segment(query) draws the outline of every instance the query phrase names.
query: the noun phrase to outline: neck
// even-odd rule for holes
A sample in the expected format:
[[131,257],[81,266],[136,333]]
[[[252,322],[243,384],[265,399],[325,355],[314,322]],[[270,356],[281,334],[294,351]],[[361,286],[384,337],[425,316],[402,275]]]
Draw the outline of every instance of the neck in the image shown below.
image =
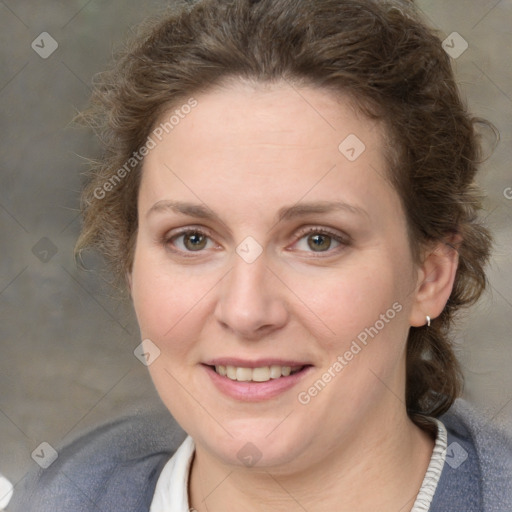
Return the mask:
[[315,465],[301,471],[288,468],[245,468],[224,465],[197,446],[191,470],[189,494],[191,507],[199,512],[207,511],[244,510],[252,512],[278,512],[291,510],[336,510],[340,512],[410,510],[420,488],[430,460],[434,444],[430,436],[410,421],[405,412],[398,409],[394,414],[390,414],[390,408],[383,407],[385,415],[378,418],[367,418],[325,458]]

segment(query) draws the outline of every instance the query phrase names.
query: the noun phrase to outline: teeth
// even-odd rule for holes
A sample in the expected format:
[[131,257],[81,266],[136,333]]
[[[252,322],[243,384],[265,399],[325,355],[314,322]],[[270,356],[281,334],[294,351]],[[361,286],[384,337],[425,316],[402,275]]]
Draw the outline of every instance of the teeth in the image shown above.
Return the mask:
[[229,379],[244,382],[252,381],[257,382],[264,382],[284,376],[285,377],[302,369],[302,367],[291,368],[290,366],[281,366],[275,365],[255,368],[251,368],[217,365],[219,366],[215,366],[215,370],[219,375],[228,377]]
[[281,373],[282,375],[281,368],[283,367],[274,365],[270,367],[270,378],[275,379],[281,377]]
[[231,379],[234,380],[236,380],[236,368],[232,366],[227,366],[226,369],[226,376]]
[[252,380],[252,370],[248,368],[237,367],[236,370],[236,380],[239,381],[248,381]]
[[264,382],[270,380],[271,376],[270,368],[268,367],[263,367],[259,368],[256,368],[252,369],[251,375],[252,379],[251,380],[258,382]]

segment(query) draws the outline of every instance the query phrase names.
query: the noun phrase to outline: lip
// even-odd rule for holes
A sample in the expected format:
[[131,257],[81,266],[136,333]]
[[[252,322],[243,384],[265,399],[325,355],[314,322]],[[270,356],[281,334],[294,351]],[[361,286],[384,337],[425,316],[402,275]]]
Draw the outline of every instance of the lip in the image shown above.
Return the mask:
[[[306,365],[302,370],[286,377],[282,377],[264,382],[244,382],[234,381],[225,376],[222,376],[216,373],[214,368],[206,364],[201,364],[206,373],[218,390],[223,394],[238,401],[251,402],[260,402],[274,398],[294,387],[307,376],[314,367],[310,365]],[[253,361],[249,367],[247,361],[240,364],[240,360],[230,359],[217,360],[218,361],[224,361],[224,363],[216,362],[215,365],[228,365],[252,368],[262,366],[271,366],[272,364],[286,366],[304,366],[300,364],[288,364],[292,361],[288,361],[283,365],[281,361],[271,360],[265,360]],[[234,361],[239,361],[237,364],[232,364]],[[266,361],[273,361],[269,364],[264,362]],[[230,363],[225,363],[226,361],[230,361]]]
[[295,367],[310,366],[311,363],[303,361],[290,360],[271,358],[267,358],[251,361],[238,358],[217,358],[202,363],[209,366],[231,366],[247,368],[253,368],[276,365],[277,366],[286,366]]

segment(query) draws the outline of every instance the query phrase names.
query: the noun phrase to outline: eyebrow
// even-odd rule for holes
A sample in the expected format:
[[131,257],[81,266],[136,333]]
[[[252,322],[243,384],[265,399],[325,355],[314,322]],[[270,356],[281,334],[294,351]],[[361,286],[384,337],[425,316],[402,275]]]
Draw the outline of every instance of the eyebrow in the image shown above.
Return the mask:
[[[362,208],[342,202],[317,201],[319,202],[302,203],[284,207],[279,210],[276,217],[276,223],[312,214],[321,214],[342,211],[355,215],[369,217],[368,213]],[[218,215],[204,204],[198,204],[178,201],[162,200],[154,204],[147,212],[147,216],[159,212],[172,211],[172,212],[198,218],[216,221],[223,223]]]

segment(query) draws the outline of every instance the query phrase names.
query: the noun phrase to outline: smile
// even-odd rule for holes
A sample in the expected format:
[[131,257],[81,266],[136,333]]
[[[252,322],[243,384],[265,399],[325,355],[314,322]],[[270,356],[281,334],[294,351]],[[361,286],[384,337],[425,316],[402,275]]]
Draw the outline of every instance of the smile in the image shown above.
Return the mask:
[[265,366],[253,368],[220,365],[216,365],[214,368],[216,373],[234,381],[245,382],[266,382],[272,379],[278,379],[282,377],[287,377],[302,370],[304,366],[295,367],[274,365],[270,366]]
[[249,361],[231,359],[227,360],[210,361],[201,365],[206,371],[206,375],[218,390],[224,395],[238,401],[249,402],[261,402],[276,397],[296,386],[308,376],[314,370],[314,366],[296,361],[273,361],[269,360]]

